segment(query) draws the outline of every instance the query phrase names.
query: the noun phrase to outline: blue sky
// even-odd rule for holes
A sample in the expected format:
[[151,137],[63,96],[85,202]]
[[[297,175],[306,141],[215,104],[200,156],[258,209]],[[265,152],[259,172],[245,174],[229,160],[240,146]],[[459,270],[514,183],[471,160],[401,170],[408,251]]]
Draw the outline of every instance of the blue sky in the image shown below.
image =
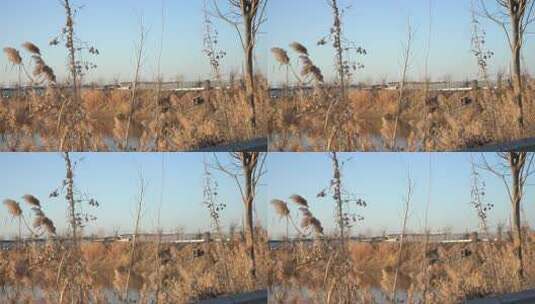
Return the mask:
[[[402,44],[407,36],[407,21],[409,17],[415,33],[414,37],[413,54],[409,72],[409,79],[423,79],[429,20],[429,0],[341,0],[340,7],[347,7],[344,17],[346,38],[355,42],[367,50],[369,54],[359,60],[367,67],[358,73],[357,81],[369,80],[379,82],[383,79],[390,80],[399,79],[402,48]],[[432,0],[432,13],[433,19],[430,61],[430,72],[434,80],[442,80],[447,75],[459,80],[476,77],[478,69],[471,52],[471,25],[470,0],[456,0],[452,1]],[[268,45],[286,48],[292,41],[299,41],[308,47],[311,57],[329,79],[333,79],[334,61],[334,51],[330,45],[320,47],[316,46],[317,41],[327,34],[332,24],[329,8],[326,0],[299,0],[287,1],[273,0],[269,23]],[[508,48],[504,43],[504,35],[494,24],[482,22],[487,34],[487,47],[497,54],[489,64],[493,74],[498,69],[508,70]],[[284,81],[285,74],[271,58],[269,68],[269,78],[274,81]],[[533,53],[533,44],[528,41],[525,54]],[[527,63],[533,66],[535,59],[531,56],[526,56]],[[487,1],[491,10],[493,1]]]
[[[341,0],[341,7],[352,6],[344,14],[346,37],[367,49],[368,55],[361,60],[367,67],[358,73],[357,80],[369,81],[393,80],[399,78],[401,45],[406,36],[406,24],[409,17],[415,31],[414,54],[409,74],[412,79],[423,79],[428,17],[428,0]],[[102,52],[94,61],[99,67],[88,75],[88,80],[110,81],[114,79],[129,80],[133,79],[134,57],[133,45],[138,36],[138,25],[141,14],[150,30],[146,45],[147,50],[142,73],[144,79],[155,79],[161,20],[161,1],[135,0],[73,0],[76,5],[85,5],[77,17],[77,31],[80,38],[93,44]],[[313,59],[330,80],[333,76],[334,52],[329,46],[317,47],[316,42],[328,32],[332,22],[326,0],[269,0],[267,18],[261,34],[256,57],[257,67],[274,82],[280,82],[284,77],[268,50],[275,46],[284,47],[296,40],[308,46]],[[190,80],[206,79],[209,74],[208,62],[202,52],[202,0],[183,0],[179,1],[163,0],[165,11],[164,51],[162,61],[162,71],[167,79],[175,79],[178,75]],[[430,70],[434,80],[441,80],[447,75],[460,80],[476,77],[477,67],[470,51],[471,26],[470,21],[470,0],[443,1],[433,0],[433,35],[430,62]],[[63,9],[56,0],[21,0],[6,2],[0,12],[0,26],[5,32],[0,38],[0,46],[18,46],[29,39],[42,48],[45,59],[55,69],[61,81],[65,74],[66,52],[64,48],[47,46],[49,40],[59,32],[64,23]],[[220,35],[221,47],[229,53],[222,64],[225,74],[232,70],[240,71],[242,52],[234,30],[221,20],[214,20]],[[484,21],[484,26],[488,33],[488,48],[497,54],[490,63],[492,75],[498,70],[508,70],[508,50],[503,42],[504,34],[493,24]],[[0,84],[7,84],[17,79],[17,73],[8,63],[4,56],[0,56]],[[525,59],[527,66],[533,66],[535,59],[531,54],[535,53],[534,45],[528,40]],[[224,8],[226,2],[218,0]]]
[[[165,231],[174,231],[178,226],[190,232],[206,231],[210,229],[209,215],[205,206],[201,204],[203,191],[203,159],[213,160],[213,154],[193,153],[159,154],[127,153],[90,153],[86,154],[72,154],[72,160],[81,160],[76,171],[76,183],[79,189],[98,200],[100,204],[99,208],[84,208],[99,219],[87,226],[87,233],[103,233],[110,234],[117,229],[123,232],[132,232],[138,194],[139,174],[141,169],[147,183],[142,230],[154,232],[157,227],[157,217],[161,192],[163,196],[161,208],[161,225]],[[52,199],[48,198],[49,194],[60,185],[65,175],[64,161],[59,153],[0,153],[0,166],[6,171],[0,178],[0,201],[9,198],[19,200],[24,194],[29,193],[41,199],[45,212],[56,224],[60,232],[65,230],[66,220],[66,203],[63,197]],[[213,172],[218,183],[220,200],[227,203],[227,208],[221,213],[225,230],[231,222],[241,225],[243,210],[241,198],[233,180],[217,172]],[[0,206],[1,235],[8,237],[14,234],[18,226],[7,213],[4,206]],[[257,219],[265,223],[266,211],[266,186],[259,186],[258,193]],[[224,153],[218,156],[225,164],[228,160],[228,154]],[[163,179],[162,183],[162,161],[164,162]]]
[[[429,224],[432,231],[443,231],[447,226],[456,232],[472,231],[479,227],[477,214],[470,204],[471,176],[470,154],[457,153],[352,153],[339,155],[340,160],[348,160],[343,169],[343,178],[346,189],[356,194],[368,203],[368,207],[356,210],[366,219],[353,229],[354,233],[366,233],[379,234],[383,231],[398,232],[401,226],[402,200],[406,192],[408,171],[415,185],[409,222],[409,230],[423,232],[425,208],[428,195],[429,158],[431,158],[432,177],[431,182],[431,202],[429,216]],[[326,153],[271,153],[267,179],[269,200],[274,199],[287,200],[293,194],[299,194],[308,199],[313,213],[321,221],[328,232],[332,232],[334,228],[335,205],[331,198],[316,199],[316,195],[329,184],[332,173],[331,162]],[[486,184],[487,191],[486,200],[495,204],[495,209],[489,213],[489,220],[493,230],[498,222],[507,224],[509,220],[510,206],[503,183],[494,176],[482,172],[482,177]],[[273,237],[284,235],[286,227],[285,221],[279,219],[271,205],[268,209],[268,229]],[[526,190],[526,198],[524,202],[524,211],[532,226],[535,213],[535,206],[532,199],[534,192],[531,184]],[[486,156],[491,164],[497,161],[495,153]],[[299,211],[291,204],[294,215]],[[481,154],[474,154],[476,161],[480,158]]]
[[[134,63],[134,42],[138,40],[140,16],[143,16],[145,26],[149,29],[146,45],[147,50],[142,71],[143,79],[153,80],[157,72],[157,57],[159,50],[161,31],[161,0],[90,0],[72,0],[77,6],[84,5],[76,19],[78,36],[98,48],[101,54],[93,60],[99,67],[88,75],[88,80],[101,80],[110,81],[114,79],[129,80],[133,79]],[[165,21],[164,45],[162,57],[162,72],[166,79],[174,80],[178,75],[190,80],[206,79],[210,73],[208,61],[202,52],[203,26],[203,0],[163,0]],[[6,1],[0,13],[0,26],[4,32],[0,37],[0,47],[10,46],[17,47],[29,40],[41,47],[45,59],[54,69],[61,80],[64,76],[66,61],[66,50],[63,46],[51,47],[47,44],[61,29],[65,22],[64,11],[57,0],[23,0],[19,1]],[[217,19],[213,19],[220,34],[220,47],[228,53],[223,64],[225,73],[231,70],[240,71],[242,51],[233,28]],[[0,83],[17,80],[16,70],[12,69],[2,53],[0,60]],[[262,69],[260,58],[263,54],[259,52],[257,60]],[[228,9],[223,2],[221,8]]]

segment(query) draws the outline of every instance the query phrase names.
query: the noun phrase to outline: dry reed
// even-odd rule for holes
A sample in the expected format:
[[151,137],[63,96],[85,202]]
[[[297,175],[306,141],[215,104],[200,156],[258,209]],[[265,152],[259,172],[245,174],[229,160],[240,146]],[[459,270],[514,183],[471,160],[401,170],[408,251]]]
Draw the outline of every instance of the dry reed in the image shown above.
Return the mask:
[[307,200],[303,197],[297,194],[295,194],[290,197],[290,198],[294,203],[300,206],[308,208],[308,204]]
[[290,60],[287,53],[284,49],[275,47],[271,49],[272,54],[273,54],[275,59],[282,65],[288,65],[290,62]]
[[6,207],[11,215],[15,217],[18,217],[22,215],[22,210],[20,207],[19,203],[11,199],[5,199],[3,202],[3,203]]
[[13,63],[15,65],[19,65],[22,63],[22,59],[18,50],[15,49],[10,47],[5,47],[3,50],[7,57],[9,61]]
[[26,42],[22,44],[22,47],[28,51],[29,52],[35,55],[41,55],[40,49],[34,44],[30,42]]
[[283,218],[288,216],[290,213],[290,212],[286,203],[287,202],[285,202],[281,200],[275,199],[271,201],[271,203],[274,207],[276,212],[279,216]]
[[290,47],[296,52],[303,55],[308,57],[309,56],[307,48],[305,46],[298,42],[294,42],[290,44]]
[[30,205],[36,207],[40,208],[41,206],[40,201],[34,196],[30,194],[27,194],[23,196],[24,201]]

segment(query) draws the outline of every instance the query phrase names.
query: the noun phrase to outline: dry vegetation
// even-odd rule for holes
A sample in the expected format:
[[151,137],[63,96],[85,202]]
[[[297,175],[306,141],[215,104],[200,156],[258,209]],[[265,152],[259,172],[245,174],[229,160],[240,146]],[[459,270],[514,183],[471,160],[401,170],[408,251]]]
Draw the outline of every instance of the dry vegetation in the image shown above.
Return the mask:
[[[77,140],[63,145],[63,150],[86,151],[108,151],[125,150],[148,151],[174,151],[193,150],[221,144],[229,144],[251,138],[249,128],[242,122],[249,114],[244,100],[245,92],[237,86],[228,90],[210,90],[200,93],[163,93],[159,103],[154,102],[156,92],[147,90],[139,92],[136,112],[132,121],[130,135],[132,139],[127,150],[123,146],[124,137],[130,105],[130,92],[119,90],[104,91],[100,90],[84,90],[81,94],[80,107],[86,116],[84,120],[78,121],[77,127],[71,130],[77,134],[91,134],[83,140]],[[71,95],[61,89],[49,88],[44,96],[31,95],[26,97],[2,100],[0,108],[1,123],[0,130],[2,138],[1,149],[5,151],[57,151],[62,144],[64,137],[58,130],[57,126],[62,106],[61,100]],[[270,111],[267,107],[266,89],[258,89],[257,94],[257,106],[259,110],[257,135],[266,134],[266,127]],[[202,101],[197,105],[194,100]]]
[[[58,83],[53,68],[46,63],[40,48],[29,41],[21,45],[29,56],[12,47],[4,47],[4,53],[13,68],[18,70],[18,88],[13,96],[0,101],[0,150],[11,151],[161,151],[193,150],[266,137],[268,122],[271,112],[267,104],[267,81],[260,75],[255,75],[254,60],[257,33],[265,20],[264,14],[266,2],[262,0],[228,1],[229,12],[222,12],[214,0],[211,14],[205,2],[204,39],[200,39],[212,70],[213,78],[217,83],[222,83],[221,71],[222,61],[227,53],[218,46],[218,33],[210,17],[217,15],[238,30],[239,38],[246,37],[242,42],[246,70],[240,80],[232,74],[229,84],[216,89],[209,86],[200,93],[180,93],[162,90],[161,57],[164,47],[163,34],[165,30],[163,1],[160,49],[158,59],[158,73],[154,88],[149,90],[140,87],[148,33],[141,19],[139,35],[134,48],[136,64],[130,87],[124,90],[109,90],[91,89],[83,83],[87,74],[98,66],[94,62],[84,59],[100,55],[100,51],[77,36],[76,14],[78,8],[73,7],[70,0],[61,0],[60,4],[64,10],[66,21],[58,36],[52,39],[50,46],[65,45],[68,62],[68,79],[63,83]],[[44,95],[38,87],[46,88]]]
[[76,180],[76,160],[71,160],[70,153],[64,153],[66,175],[60,186],[50,194],[50,199],[65,198],[67,213],[68,234],[62,235],[57,234],[54,220],[47,215],[45,205],[33,195],[23,195],[24,204],[12,199],[6,199],[3,204],[12,218],[12,224],[18,224],[18,237],[5,248],[0,248],[0,303],[191,303],[195,301],[265,289],[267,285],[267,269],[268,265],[267,232],[255,222],[254,208],[258,184],[264,173],[263,165],[265,154],[254,152],[237,152],[230,155],[231,163],[223,164],[216,157],[217,169],[225,172],[236,184],[236,191],[240,191],[243,200],[245,219],[243,230],[237,234],[234,225],[230,226],[229,233],[223,233],[221,222],[226,204],[219,201],[217,183],[206,163],[202,206],[208,209],[213,230],[213,235],[209,232],[202,237],[203,242],[168,242],[164,240],[161,228],[147,238],[142,238],[141,218],[144,208],[146,182],[140,172],[139,195],[137,199],[133,235],[121,238],[83,238],[85,225],[98,219],[88,212],[89,207],[100,207],[99,202],[79,190]]
[[[158,246],[153,242],[142,242],[138,245],[136,263],[131,272],[129,297],[136,303],[190,303],[197,300],[256,290],[265,286],[267,261],[266,233],[259,229],[256,248],[258,275],[255,281],[244,275],[248,270],[247,249],[243,240],[239,238],[234,239],[220,247],[215,241],[196,245],[176,245],[162,244]],[[108,243],[92,242],[83,242],[80,246],[80,272],[77,276],[84,288],[72,292],[66,291],[63,282],[65,276],[71,276],[60,269],[70,267],[64,263],[65,254],[70,246],[68,242],[60,238],[48,240],[46,244],[33,245],[28,244],[12,250],[0,252],[0,303],[35,303],[43,300],[47,303],[61,303],[60,298],[64,299],[63,303],[117,303],[122,299],[129,263],[129,243],[113,242]],[[156,289],[159,289],[159,300],[155,300]],[[224,265],[232,265],[226,274]]]
[[[415,184],[408,174],[406,194],[402,199],[401,225],[399,234],[386,238],[351,238],[359,221],[366,220],[352,207],[365,208],[368,204],[344,188],[343,161],[334,152],[329,155],[334,170],[328,187],[317,195],[317,199],[331,199],[336,214],[334,220],[336,231],[331,234],[325,234],[322,224],[313,214],[314,206],[300,195],[291,195],[288,203],[276,198],[270,203],[277,215],[286,222],[286,235],[281,241],[273,245],[270,259],[273,264],[269,279],[271,303],[462,303],[466,300],[494,295],[501,295],[535,288],[535,266],[534,262],[535,234],[521,222],[521,205],[524,199],[524,187],[533,172],[533,154],[512,152],[498,154],[498,163],[490,163],[484,155],[480,164],[472,163],[471,205],[476,213],[482,231],[465,235],[463,240],[433,238],[427,225],[425,231],[410,238],[406,229],[413,209],[412,200]],[[489,231],[488,214],[494,210],[494,204],[487,202],[485,183],[478,170],[486,170],[500,179],[509,195],[512,211],[510,230],[504,233],[503,226],[499,225],[495,234]],[[289,229],[295,230],[296,240],[289,239]],[[302,220],[298,226],[297,219]]]
[[[406,90],[405,95],[406,101],[399,121],[399,140],[395,150],[416,151],[440,151],[461,150],[493,143],[502,143],[535,135],[535,108],[531,101],[535,92],[531,84],[525,90],[526,101],[524,109],[525,125],[522,135],[510,120],[517,115],[512,89],[506,87],[494,90],[478,89],[467,92],[430,92],[427,98],[424,90]],[[344,117],[331,129],[324,129],[324,123],[333,95],[332,90],[318,88],[313,96],[301,94],[273,101],[274,113],[270,126],[271,135],[270,150],[299,151],[324,151],[328,148],[337,151],[375,151],[392,150],[390,141],[394,127],[399,93],[395,90],[349,90],[346,104],[332,117]]]
[[[311,244],[289,244],[272,251],[273,269],[270,275],[271,288],[270,303],[349,303],[347,299],[353,299],[351,303],[387,303],[392,290],[399,249],[396,243],[375,243],[349,242],[345,249],[340,249],[339,244],[325,240],[318,240]],[[526,251],[525,280],[520,284],[511,270],[517,266],[510,241],[487,242],[475,242],[467,244],[429,244],[426,251],[422,242],[409,242],[403,254],[398,281],[398,292],[396,298],[404,303],[424,303],[423,298],[425,289],[425,303],[461,303],[464,299],[477,298],[494,294],[501,294],[535,287],[535,266],[533,262],[534,238],[528,238],[525,245]],[[339,271],[344,271],[345,275],[338,275]]]
[[[325,10],[330,12],[333,21],[328,35],[317,43],[318,47],[331,45],[335,57],[336,81],[326,83],[321,71],[313,62],[306,47],[294,41],[290,46],[300,59],[293,61],[284,48],[276,47],[271,49],[275,59],[286,72],[286,88],[290,83],[290,74],[298,89],[284,90],[283,97],[273,102],[275,113],[270,124],[271,150],[299,151],[303,150],[324,151],[400,151],[429,151],[462,150],[492,143],[496,144],[534,136],[534,130],[533,80],[524,73],[521,58],[527,34],[534,20],[533,0],[489,1],[495,4],[491,6],[484,1],[472,1],[472,52],[479,69],[481,86],[470,84],[471,90],[445,91],[431,90],[429,69],[433,23],[433,1],[429,0],[429,22],[425,52],[425,75],[416,88],[411,88],[408,81],[415,56],[414,51],[415,32],[409,18],[406,38],[402,44],[400,78],[390,89],[357,89],[350,85],[356,83],[357,72],[364,67],[359,59],[367,54],[366,50],[345,37],[343,15],[340,11],[341,0],[329,0]],[[511,72],[504,83],[502,74],[490,82],[488,70],[495,53],[487,48],[486,32],[481,22],[484,18],[489,20],[506,33],[505,45],[509,48],[511,57]],[[298,74],[294,67],[299,60],[302,70]],[[313,93],[300,88],[313,86]]]

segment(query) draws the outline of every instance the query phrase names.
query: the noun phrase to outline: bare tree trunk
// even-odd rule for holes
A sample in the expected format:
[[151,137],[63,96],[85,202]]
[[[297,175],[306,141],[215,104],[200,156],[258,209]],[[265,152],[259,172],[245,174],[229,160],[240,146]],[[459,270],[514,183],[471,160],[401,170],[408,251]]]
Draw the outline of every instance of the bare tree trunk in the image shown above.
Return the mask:
[[[219,8],[217,4],[218,0],[213,0],[213,3],[220,18],[233,26],[236,30],[239,36],[245,55],[246,101],[250,108],[250,112],[249,122],[251,130],[251,134],[256,134],[257,121],[256,110],[255,90],[254,67],[254,51],[256,44],[256,40],[258,32],[265,19],[265,8],[268,0],[227,0],[229,6],[235,9],[229,14],[224,14]],[[234,17],[229,17],[230,14]],[[237,20],[235,17],[239,17]]]
[[393,152],[396,148],[396,142],[397,136],[400,117],[402,113],[403,109],[403,101],[405,94],[405,88],[407,77],[407,73],[408,71],[411,52],[413,36],[412,28],[409,19],[408,26],[408,30],[407,43],[403,55],[403,63],[399,93],[398,99],[397,108],[395,119],[394,130],[392,136],[391,147],[390,147]]
[[513,22],[513,48],[512,52],[513,62],[513,79],[514,99],[519,111],[517,121],[518,128],[520,133],[524,133],[524,122],[523,99],[523,88],[521,70],[521,40],[520,34],[518,28],[518,21]]
[[[155,99],[156,117],[156,124],[157,126],[155,143],[156,145],[156,150],[159,151],[165,150],[163,143],[162,125],[161,116],[162,111],[161,100],[162,83],[161,66],[161,59],[163,51],[164,38],[165,26],[165,21],[164,4],[163,0],[161,2],[161,24],[160,41],[158,57],[157,64],[157,79],[158,83],[157,86],[157,90]],[[155,300],[158,302],[158,299]]]
[[518,109],[517,126],[521,135],[524,133],[523,85],[521,63],[521,53],[524,41],[524,35],[528,33],[528,28],[535,20],[533,16],[535,12],[534,8],[535,0],[495,0],[498,11],[492,14],[487,8],[484,0],[480,0],[480,4],[486,17],[500,26],[505,32],[512,54],[512,72],[514,95],[514,101],[517,105]]
[[245,179],[245,196],[244,198],[246,218],[246,239],[247,249],[250,261],[250,275],[252,279],[256,279],[256,271],[255,248],[254,226],[253,221],[253,205],[254,199],[253,182],[253,174],[254,166],[256,166],[256,161],[251,160],[253,159],[252,153],[244,152],[242,156],[244,166],[243,167]]
[[246,250],[249,261],[249,275],[254,285],[256,282],[256,269],[255,246],[255,229],[253,220],[254,218],[254,204],[257,186],[261,177],[264,173],[263,168],[265,158],[265,154],[258,152],[232,152],[231,156],[235,161],[234,165],[240,170],[230,170],[221,165],[215,156],[218,169],[233,178],[240,191],[245,210],[245,218],[242,226],[245,234]]
[[512,189],[513,227],[513,252],[517,260],[515,272],[517,276],[522,281],[524,277],[523,250],[521,223],[521,210],[522,188],[521,175],[526,159],[516,153],[510,153],[509,157],[510,159],[510,164],[513,186],[512,184]]
[[404,206],[402,224],[402,228],[400,238],[399,248],[396,266],[393,285],[392,290],[392,302],[396,304],[397,282],[402,262],[402,259],[404,240],[407,227],[410,204],[411,201],[413,188],[412,183],[410,176],[408,178],[408,183],[406,197],[404,202]]
[[425,212],[424,217],[424,231],[425,235],[423,255],[423,267],[422,271],[424,276],[423,281],[422,299],[424,304],[427,302],[426,300],[428,289],[429,282],[427,253],[429,246],[429,237],[430,233],[429,228],[429,211],[431,204],[432,182],[432,160],[431,155],[429,155],[428,180],[428,193]]
[[134,80],[132,84],[132,91],[130,105],[130,110],[128,115],[126,128],[124,141],[123,145],[124,145],[123,149],[128,150],[129,141],[130,133],[130,128],[132,123],[136,108],[137,104],[137,86],[139,81],[139,77],[144,49],[145,37],[146,34],[142,18],[140,24],[140,38],[136,56],[136,67]]
[[252,134],[256,134],[256,128],[257,124],[256,119],[255,92],[254,69],[254,44],[253,33],[252,16],[244,15],[246,33],[245,37],[246,69],[246,79],[247,83],[246,88],[247,101],[249,105],[251,112],[249,121],[251,129]]
[[524,193],[524,186],[529,178],[533,173],[532,168],[534,157],[534,153],[522,152],[506,152],[498,154],[503,163],[498,166],[492,167],[486,160],[483,155],[484,164],[483,168],[499,177],[505,185],[512,209],[512,219],[510,219],[510,224],[512,233],[513,249],[513,253],[516,259],[516,263],[514,271],[519,282],[522,283],[524,279],[523,246],[521,220],[521,205]]
[[137,206],[135,224],[130,254],[126,280],[124,288],[123,299],[128,303],[128,293],[130,282],[131,275],[135,262],[136,255],[137,238],[140,228],[140,223],[144,197],[144,188],[145,186],[143,177],[140,173],[140,182],[139,197]]

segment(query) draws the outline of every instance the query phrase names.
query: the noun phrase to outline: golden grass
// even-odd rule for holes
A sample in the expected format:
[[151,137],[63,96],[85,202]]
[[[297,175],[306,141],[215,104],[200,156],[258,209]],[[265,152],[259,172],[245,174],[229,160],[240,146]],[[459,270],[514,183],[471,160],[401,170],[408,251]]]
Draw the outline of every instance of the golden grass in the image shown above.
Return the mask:
[[[532,101],[535,93],[532,86],[528,85],[525,91],[525,130],[518,131],[511,121],[515,120],[517,108],[514,102],[512,89],[506,88],[499,90],[474,90],[467,92],[431,92],[426,99],[424,90],[407,90],[398,133],[403,140],[403,144],[395,148],[410,151],[439,151],[460,150],[477,147],[487,144],[508,142],[512,140],[535,136],[535,108]],[[329,127],[324,130],[324,123],[331,99],[335,99],[336,91],[332,89],[315,89],[313,94],[298,92],[293,96],[283,98],[273,102],[274,112],[270,125],[272,137],[270,149],[276,151],[324,151],[330,142],[331,149],[341,151],[375,151],[390,150],[389,143],[393,133],[399,91],[392,90],[363,90],[353,89],[348,92],[347,102],[334,107]]]
[[[257,247],[257,279],[254,283],[249,277],[242,274],[248,271],[246,244],[238,238],[222,246],[212,242],[193,245],[176,245],[161,244],[159,251],[156,243],[140,242],[129,286],[139,293],[140,303],[146,303],[140,299],[147,299],[154,296],[158,279],[157,273],[160,272],[160,303],[191,303],[192,301],[225,295],[251,291],[267,287],[267,257],[266,234],[260,230]],[[40,288],[47,303],[57,303],[60,291],[57,287],[57,273],[67,250],[57,240],[42,246],[28,246],[21,249],[0,252],[0,286],[9,286],[22,291],[17,296],[23,295],[24,288]],[[80,251],[82,270],[88,299],[93,299],[101,303],[107,303],[104,291],[108,289],[117,294],[123,293],[129,260],[129,244],[117,242],[113,243],[94,243],[82,242]],[[225,279],[224,264],[233,266],[228,268],[230,280]],[[160,259],[160,267],[156,267],[157,255]]]
[[3,203],[7,209],[10,215],[11,215],[14,217],[18,217],[22,214],[22,210],[20,207],[19,203],[15,201],[10,199],[7,199],[3,201]]
[[9,61],[13,64],[18,65],[22,63],[22,59],[18,50],[15,49],[10,47],[5,47],[3,50]]
[[[155,100],[156,92],[149,90],[141,90],[130,133],[136,139],[134,145],[127,150],[148,151],[172,151],[193,150],[223,144],[230,144],[251,139],[251,137],[267,137],[267,128],[271,111],[268,106],[265,81],[257,91],[258,124],[255,132],[251,133],[244,121],[249,115],[249,108],[245,101],[245,91],[237,86],[227,90],[210,90],[199,93],[172,93],[164,92],[159,102]],[[63,122],[76,127],[69,132],[82,134],[78,140],[67,138],[57,127],[64,99],[69,99],[70,92],[49,88],[43,97],[32,93],[27,96],[10,98],[0,103],[0,132],[3,137],[1,150],[14,151],[56,151],[64,139],[63,147],[67,150],[86,151],[109,151],[124,149],[119,146],[123,140],[129,111],[130,92],[118,90],[109,91],[89,90],[82,90],[80,104],[83,115],[79,119],[64,112],[72,110],[67,107],[63,110],[63,119],[78,120]],[[193,103],[196,98],[204,102],[200,104]],[[161,134],[158,142],[156,134]]]
[[[319,240],[307,245],[301,244],[288,245],[272,252],[273,270],[270,278],[273,294],[273,303],[286,303],[294,301],[310,303],[328,303],[328,298],[334,303],[347,300],[350,293],[353,299],[358,299],[367,303],[373,303],[391,292],[399,245],[394,243],[371,243],[349,242],[345,251],[335,244]],[[515,264],[511,243],[505,242],[486,243],[478,242],[463,244],[431,244],[424,256],[424,243],[409,242],[403,254],[397,286],[406,296],[407,303],[417,303],[423,296],[425,277],[428,281],[426,297],[428,303],[459,303],[467,299],[514,292],[535,287],[535,265],[533,261],[535,245],[531,239],[526,245],[525,267],[526,279],[518,283],[511,270]],[[497,268],[494,276],[493,267]]]

